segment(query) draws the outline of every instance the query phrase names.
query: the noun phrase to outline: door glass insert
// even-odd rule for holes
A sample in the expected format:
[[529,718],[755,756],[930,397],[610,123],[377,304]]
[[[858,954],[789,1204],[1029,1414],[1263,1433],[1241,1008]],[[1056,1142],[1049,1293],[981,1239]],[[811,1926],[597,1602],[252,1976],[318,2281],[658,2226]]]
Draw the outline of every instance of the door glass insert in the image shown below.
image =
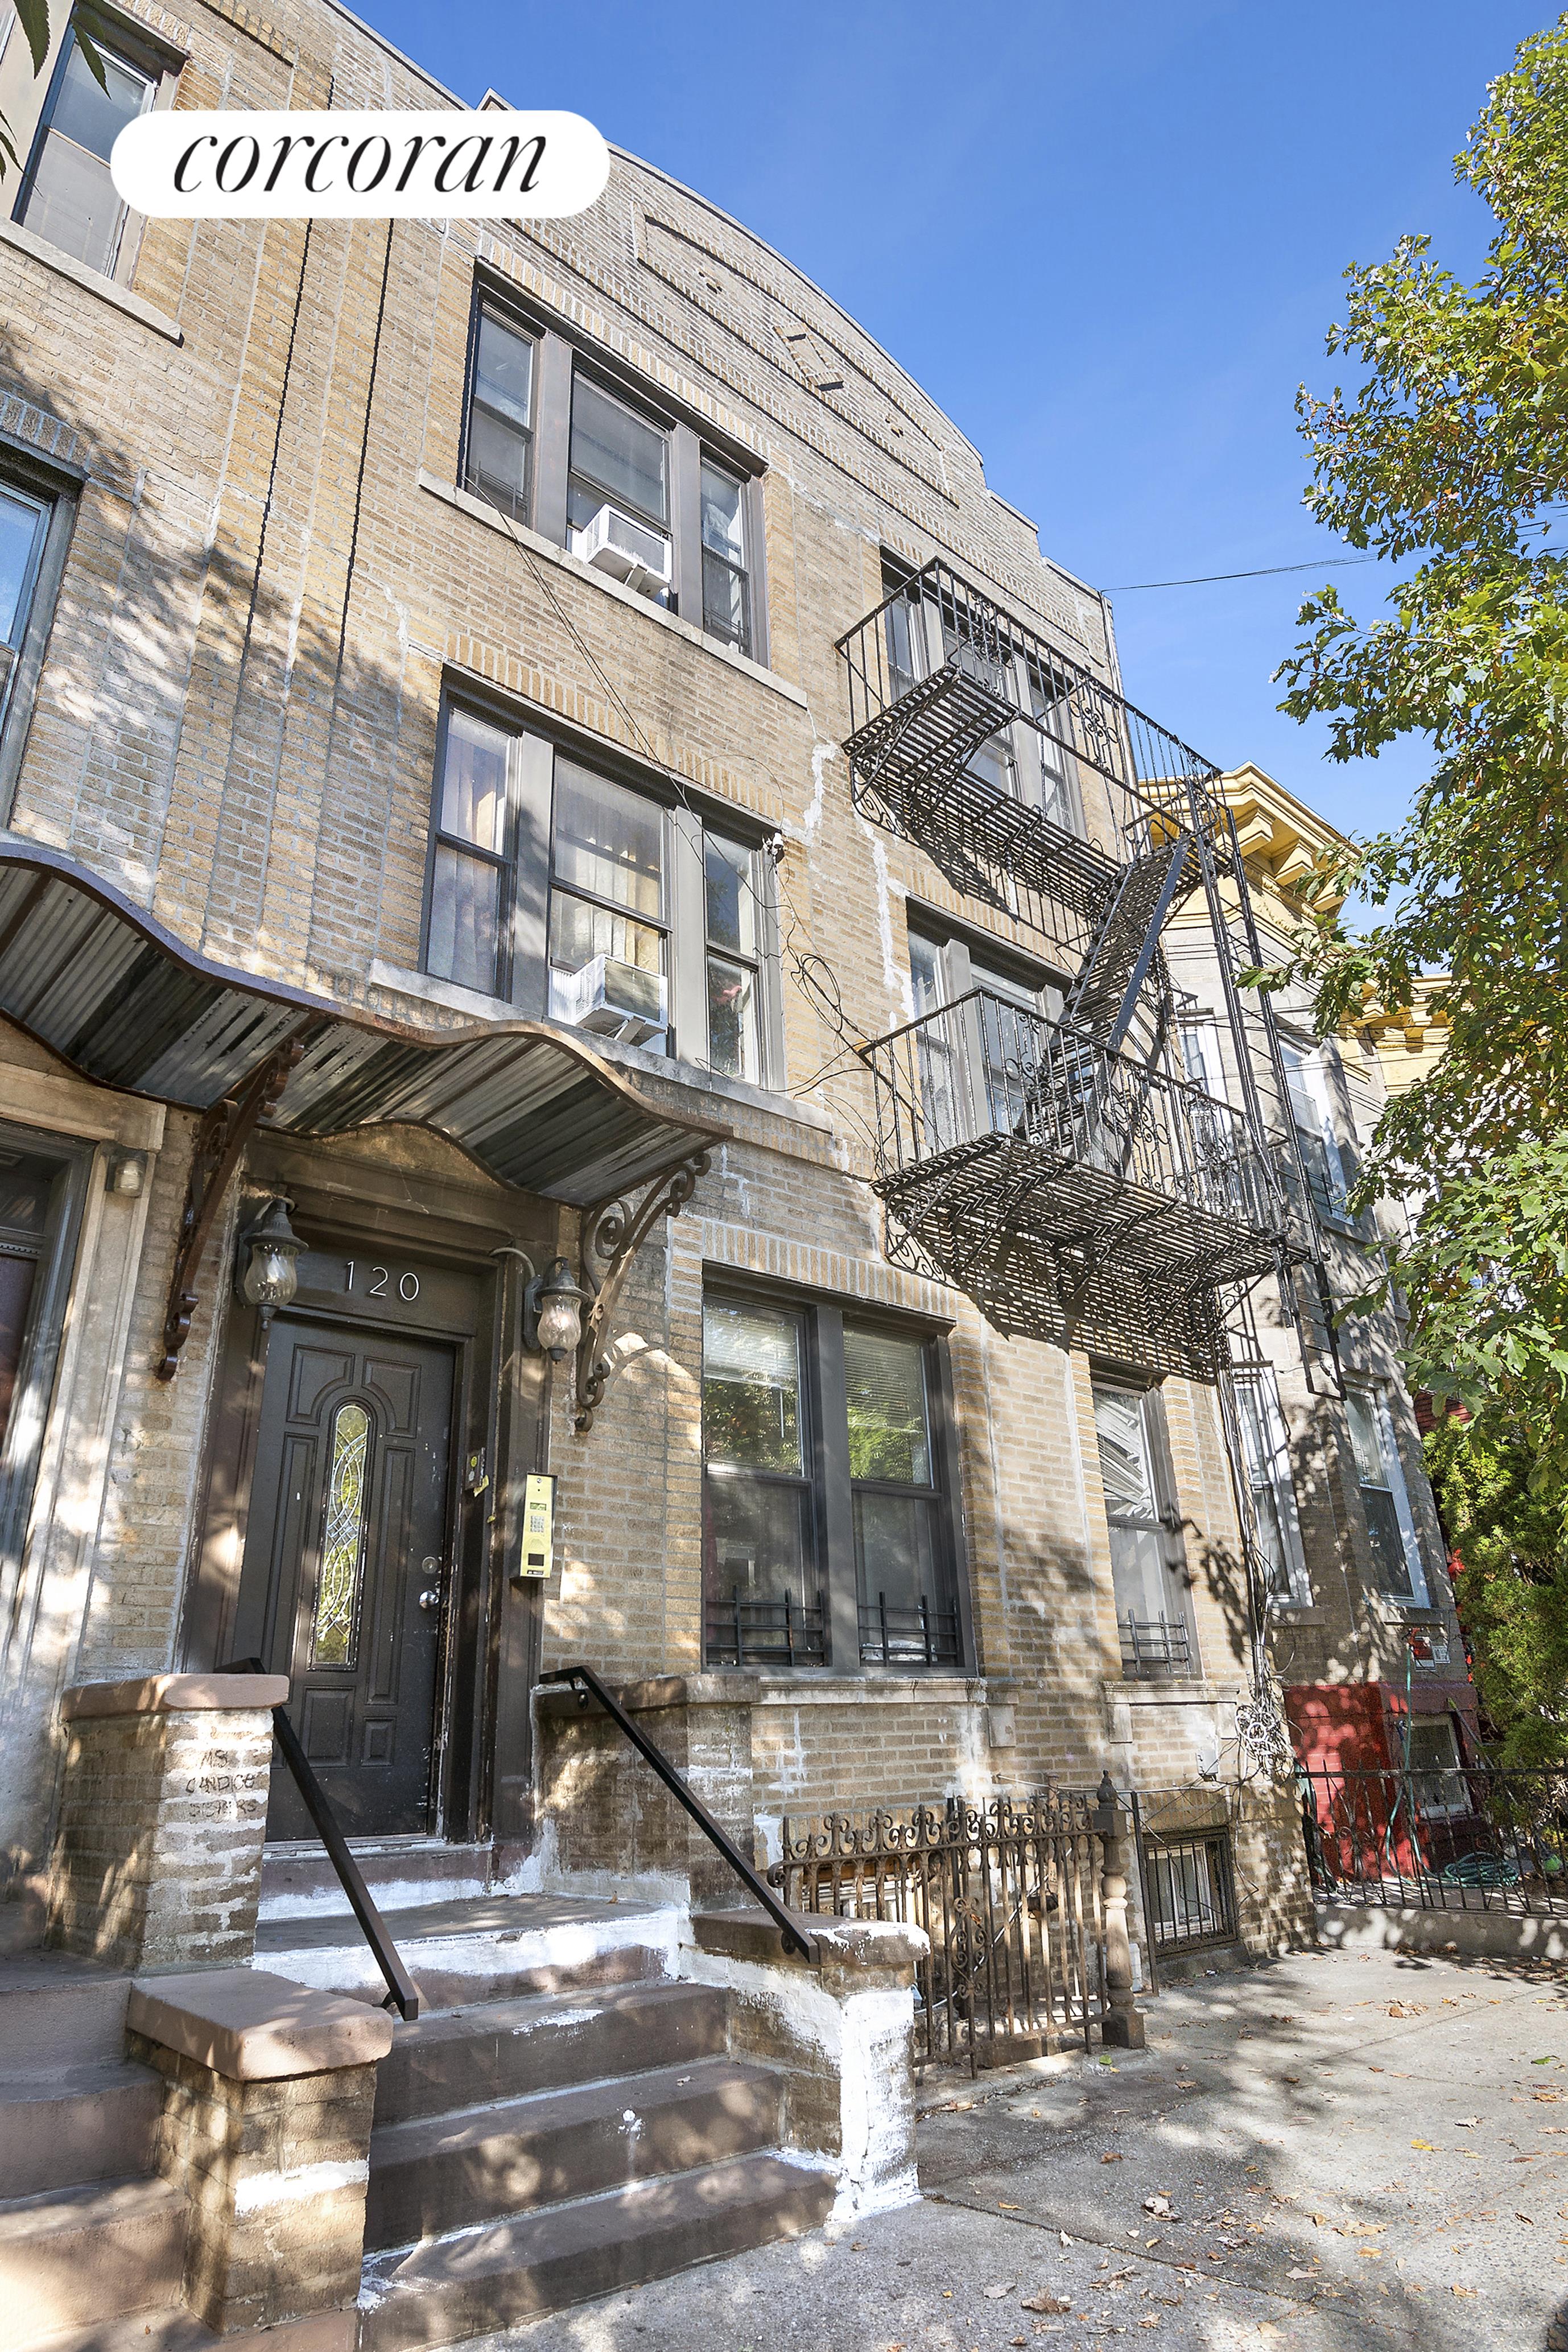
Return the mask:
[[351,1402],[339,1407],[332,1423],[321,1559],[311,1645],[311,1667],[353,1668],[356,1663],[359,1592],[363,1558],[370,1423],[363,1407]]

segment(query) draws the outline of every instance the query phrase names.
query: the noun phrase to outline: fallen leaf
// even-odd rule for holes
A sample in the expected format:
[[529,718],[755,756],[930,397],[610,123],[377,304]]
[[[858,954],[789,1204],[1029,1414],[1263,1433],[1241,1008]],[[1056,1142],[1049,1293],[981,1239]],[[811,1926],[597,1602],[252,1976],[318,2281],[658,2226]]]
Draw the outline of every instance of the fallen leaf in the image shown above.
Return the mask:
[[1009,2203],[1003,2200],[998,2200],[998,2210],[1024,2210],[1018,2203]]
[[1470,2129],[1480,2127],[1481,2120],[1478,2116],[1468,2117],[1453,2119],[1454,2123],[1457,2127]]
[[1167,2195],[1161,2191],[1143,2199],[1142,2210],[1160,2218],[1173,2218],[1171,2205]]
[[1124,2161],[1124,2156],[1119,2152],[1110,2152],[1102,2155],[1101,2159],[1102,2164],[1108,2164]]
[[1381,2250],[1369,2249],[1363,2247],[1358,2250],[1360,2258],[1366,2259],[1384,2259]]
[[1428,2152],[1438,2152],[1433,2144],[1422,2139],[1413,2139],[1410,2145],[1413,2148]]
[[997,2300],[1012,2293],[1018,2283],[1015,2280],[989,2285],[983,2290],[984,2295],[987,2299]]
[[1458,2296],[1476,2296],[1479,2292],[1477,2288],[1454,2284],[1450,2284],[1449,2292]]
[[1288,2073],[1282,2077],[1286,2082],[1294,2084],[1299,2084],[1301,2079],[1300,2074]]
[[1288,2277],[1297,2280],[1312,2280],[1320,2274],[1311,2270],[1292,2266],[1287,2273]]
[[1067,2314],[1072,2309],[1070,2300],[1060,2297],[1047,2289],[1042,2288],[1035,2296],[1022,2299],[1020,2307],[1035,2312],[1055,2314]]
[[1525,2212],[1516,2210],[1514,2218],[1518,2221],[1534,2227],[1533,2218]]

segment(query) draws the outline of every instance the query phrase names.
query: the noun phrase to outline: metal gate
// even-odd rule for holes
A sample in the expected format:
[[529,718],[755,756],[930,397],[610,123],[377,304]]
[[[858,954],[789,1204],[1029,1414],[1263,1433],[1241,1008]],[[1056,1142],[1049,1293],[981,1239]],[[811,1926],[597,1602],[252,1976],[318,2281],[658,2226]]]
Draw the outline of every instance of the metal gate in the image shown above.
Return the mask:
[[809,1825],[783,1823],[782,1858],[766,1874],[790,1906],[808,1913],[916,1926],[929,1937],[929,1950],[917,1966],[915,2063],[968,2062],[971,2073],[1052,2051],[1071,2038],[1088,2043],[1104,2006],[1103,1841],[1090,1825],[1095,1801],[1086,1794],[1048,1791],[1037,1798],[878,1811],[863,1817],[834,1812]]

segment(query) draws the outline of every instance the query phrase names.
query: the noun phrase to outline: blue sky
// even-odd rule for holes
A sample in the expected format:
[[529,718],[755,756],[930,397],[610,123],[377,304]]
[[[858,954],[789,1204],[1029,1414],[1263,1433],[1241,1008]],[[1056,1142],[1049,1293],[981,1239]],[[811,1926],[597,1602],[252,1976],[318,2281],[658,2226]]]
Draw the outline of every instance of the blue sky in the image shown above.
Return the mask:
[[[1046,552],[1101,587],[1342,555],[1301,509],[1305,464],[1291,405],[1299,381],[1329,386],[1323,332],[1339,312],[1345,265],[1384,258],[1403,231],[1426,232],[1448,266],[1473,273],[1485,247],[1488,215],[1452,182],[1451,157],[1517,42],[1552,18],[1546,0],[1321,0],[1309,11],[1266,0],[1091,0],[1091,5],[819,4],[739,9],[696,0],[580,0],[574,8],[434,7],[381,0],[371,21],[470,102],[492,84],[518,105],[565,106],[718,203],[787,255],[875,335],[982,449],[991,485],[1037,520]],[[1325,732],[1280,717],[1270,674],[1289,646],[1309,573],[1115,598],[1125,687],[1131,698],[1225,765],[1253,758],[1348,830],[1396,821],[1423,770],[1417,744],[1348,768],[1324,759]],[[1377,567],[1331,572],[1352,613],[1373,614],[1384,591]]]

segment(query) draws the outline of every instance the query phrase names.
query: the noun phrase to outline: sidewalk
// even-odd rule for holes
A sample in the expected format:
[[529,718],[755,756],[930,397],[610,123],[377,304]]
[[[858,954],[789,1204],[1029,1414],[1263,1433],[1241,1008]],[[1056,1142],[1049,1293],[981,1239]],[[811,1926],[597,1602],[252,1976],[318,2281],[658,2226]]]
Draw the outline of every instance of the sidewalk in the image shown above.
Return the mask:
[[1148,2006],[1148,2051],[1064,2057],[979,2080],[933,2070],[921,2093],[921,2202],[839,2234],[765,2249],[484,2340],[523,2352],[1076,2352],[1121,2335],[1167,2352],[1346,2352],[1420,2346],[1422,2352],[1545,2352],[1552,2314],[1568,2299],[1568,1975],[1531,1965],[1323,1953],[1173,1989]]

